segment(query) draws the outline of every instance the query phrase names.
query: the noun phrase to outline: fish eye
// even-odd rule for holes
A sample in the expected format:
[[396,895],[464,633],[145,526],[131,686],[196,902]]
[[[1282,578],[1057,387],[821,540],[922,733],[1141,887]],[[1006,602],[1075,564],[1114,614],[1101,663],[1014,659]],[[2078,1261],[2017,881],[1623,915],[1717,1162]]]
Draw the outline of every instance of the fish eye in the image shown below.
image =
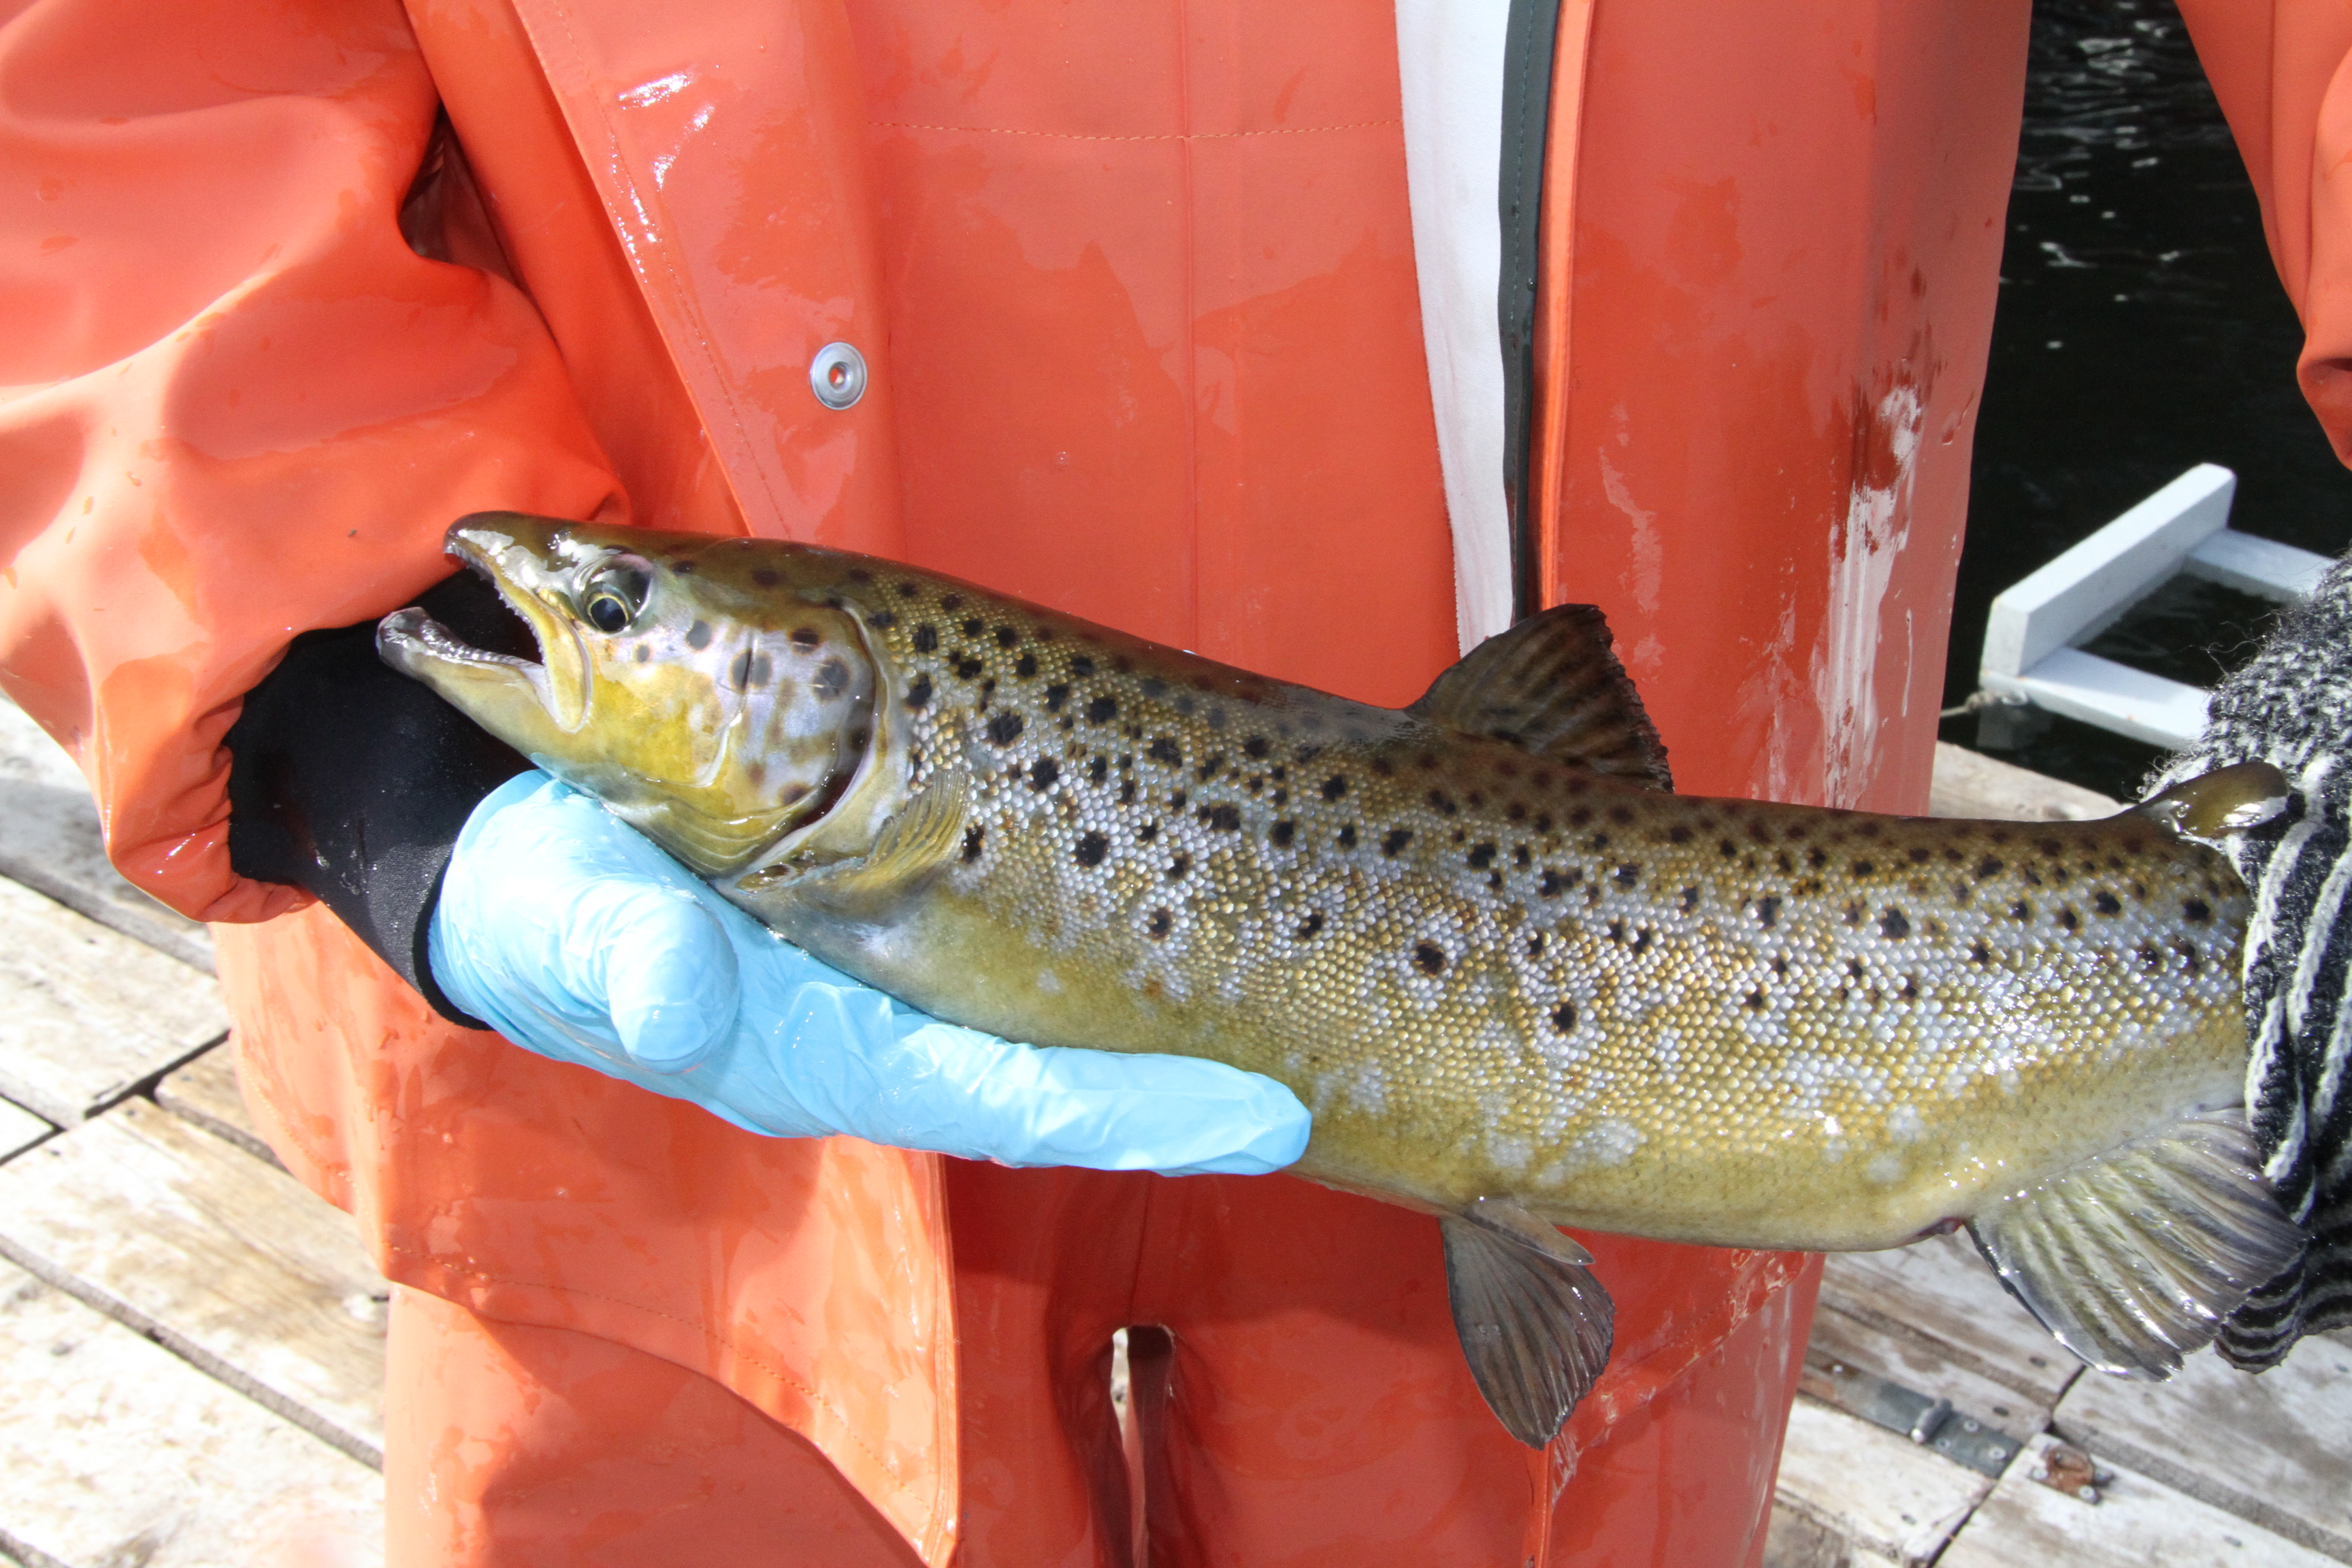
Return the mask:
[[640,566],[633,563],[617,563],[600,570],[585,583],[581,598],[583,613],[598,630],[609,635],[624,631],[642,611],[650,585],[649,574]]

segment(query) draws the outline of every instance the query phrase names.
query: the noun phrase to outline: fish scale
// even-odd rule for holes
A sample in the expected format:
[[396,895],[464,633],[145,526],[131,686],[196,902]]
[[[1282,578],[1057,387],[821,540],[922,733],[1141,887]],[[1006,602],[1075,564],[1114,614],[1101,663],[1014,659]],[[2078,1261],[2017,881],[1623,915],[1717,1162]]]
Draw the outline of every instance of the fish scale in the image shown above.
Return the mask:
[[[882,654],[929,693],[912,711],[921,789],[943,768],[971,767],[977,851],[948,868],[943,888],[991,927],[1024,930],[1037,959],[1032,990],[1067,995],[1079,971],[1184,1014],[1150,1030],[1155,1047],[1212,1055],[1295,1085],[1318,1117],[1308,1169],[1395,1189],[1394,1151],[1414,1151],[1410,1190],[1437,1207],[1507,1189],[1559,1221],[1725,1243],[1748,1239],[1755,1209],[1735,1205],[1689,1226],[1658,1224],[1677,1184],[1782,1189],[1802,1170],[1816,1220],[1793,1231],[1786,1197],[1772,1200],[1784,1238],[1821,1247],[1885,1245],[1911,1237],[2061,1155],[2108,1146],[2185,1091],[2227,1092],[2243,1068],[2232,967],[2246,897],[2219,858],[2143,820],[2032,828],[1918,822],[1655,795],[1388,711],[1280,687],[976,592],[877,583]],[[2183,1058],[2104,1126],[2034,1114],[2039,1089],[2137,1053]],[[1085,1021],[1059,1038],[1024,1014],[989,1024],[1072,1045],[1101,1038]]]
[[1884,1247],[1964,1220],[2010,1287],[2074,1350],[2110,1371],[2163,1376],[2305,1244],[2261,1180],[2240,1105],[2247,1049],[2236,974],[2249,899],[2211,840],[2261,819],[2284,788],[2273,768],[2222,770],[2110,822],[2026,825],[1930,821],[1669,794],[1661,748],[1589,607],[1549,610],[1475,650],[1409,710],[1387,710],[1270,679],[901,565],[783,543],[655,534],[493,513],[453,529],[452,542],[533,626],[541,663],[468,648],[413,610],[386,618],[379,646],[535,761],[600,798],[780,933],[847,973],[950,1020],[1034,1043],[1210,1057],[1288,1085],[1314,1112],[1299,1175],[1438,1213],[1456,1322],[1478,1386],[1515,1436],[1547,1442],[1607,1355],[1611,1304],[1560,1224],[1739,1247]]

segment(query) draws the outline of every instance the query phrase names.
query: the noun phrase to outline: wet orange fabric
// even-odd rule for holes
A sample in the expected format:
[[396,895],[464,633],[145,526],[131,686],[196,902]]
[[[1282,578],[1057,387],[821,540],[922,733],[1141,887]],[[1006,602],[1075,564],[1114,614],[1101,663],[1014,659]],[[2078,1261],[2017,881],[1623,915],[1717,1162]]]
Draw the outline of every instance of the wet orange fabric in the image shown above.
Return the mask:
[[[1407,1561],[1461,1554],[1708,1564],[1755,1559],[1813,1276],[1795,1258],[1596,1240],[1621,1310],[1617,1357],[1550,1456],[1517,1451],[1482,1413],[1449,1332],[1431,1221],[1285,1180],[1181,1183],[958,1167],[846,1142],[771,1142],[438,1021],[325,912],[227,868],[218,736],[292,633],[382,614],[440,574],[445,522],[486,506],[804,538],[898,553],[1204,652],[1385,703],[1409,699],[1453,657],[1451,555],[1417,317],[1391,10],[1383,3],[945,5],[906,0],[415,0],[45,2],[0,28],[0,202],[10,214],[0,422],[0,680],[83,758],[130,875],[216,928],[250,1098],[292,1170],[354,1213],[403,1298],[390,1470],[448,1500],[446,1517],[394,1530],[405,1563],[547,1561],[588,1476],[614,1517],[596,1548],[643,1562],[685,1487],[730,1540],[801,1508],[880,1521],[929,1563],[1113,1562],[1097,1364],[1110,1327],[1145,1314],[1177,1330],[1164,1510],[1196,1552],[1318,1563]],[[1556,168],[1548,303],[1546,590],[1605,605],[1688,785],[1901,805],[1923,799],[1942,629],[2022,64],[2022,5],[1937,12],[1888,0],[1757,8],[1736,26],[1696,0],[1572,6],[1555,121],[1577,133]],[[504,268],[423,260],[398,227],[439,105],[466,148]],[[859,342],[876,389],[844,415],[808,395],[808,356],[835,336]],[[728,1450],[681,1471],[639,1429]],[[772,1461],[777,1498],[725,1501]],[[821,1453],[862,1503],[808,1469]]]
[[2352,464],[2352,5],[2335,0],[2181,0],[2180,10],[2253,182],[2274,264],[2307,332],[2297,377],[2341,460]]

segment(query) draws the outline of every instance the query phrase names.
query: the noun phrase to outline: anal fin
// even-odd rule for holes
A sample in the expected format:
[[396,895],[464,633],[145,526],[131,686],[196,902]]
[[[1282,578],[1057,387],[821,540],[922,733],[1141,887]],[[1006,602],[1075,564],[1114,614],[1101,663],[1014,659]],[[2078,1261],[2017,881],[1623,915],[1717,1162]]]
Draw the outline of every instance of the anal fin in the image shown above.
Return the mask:
[[2259,1170],[2259,1152],[2241,1110],[2196,1113],[1983,1208],[1969,1222],[1970,1235],[2008,1288],[2067,1348],[2094,1368],[2159,1382],[2179,1370],[2182,1356],[2211,1342],[2238,1305],[2301,1255],[2305,1235],[2279,1208]]
[[1606,1364],[1613,1336],[1613,1302],[1588,1267],[1591,1256],[1574,1241],[1513,1203],[1484,1198],[1441,1222],[1451,1307],[1466,1361],[1486,1403],[1514,1437],[1538,1448],[1549,1443]]

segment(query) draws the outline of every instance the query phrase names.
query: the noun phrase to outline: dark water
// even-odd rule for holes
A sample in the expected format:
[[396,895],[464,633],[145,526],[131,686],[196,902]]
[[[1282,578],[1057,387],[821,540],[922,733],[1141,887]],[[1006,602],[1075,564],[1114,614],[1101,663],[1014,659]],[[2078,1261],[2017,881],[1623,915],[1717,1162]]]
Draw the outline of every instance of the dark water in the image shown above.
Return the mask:
[[[2303,334],[2269,259],[2253,191],[2171,0],[2040,0],[2035,8],[2025,115],[1986,391],[1976,439],[1968,535],[1960,566],[1945,702],[1958,705],[1974,690],[1986,612],[1994,595],[2196,463],[2219,462],[2240,476],[2232,526],[2333,556],[2352,543],[2352,475],[2337,463],[2293,378]],[[2090,647],[2093,652],[2203,686],[2243,658],[2270,621],[2269,605],[2215,586],[2179,580]],[[2116,795],[2131,795],[2158,752],[2084,725],[2037,716],[2005,747],[1971,715],[1946,721],[1943,736]]]

